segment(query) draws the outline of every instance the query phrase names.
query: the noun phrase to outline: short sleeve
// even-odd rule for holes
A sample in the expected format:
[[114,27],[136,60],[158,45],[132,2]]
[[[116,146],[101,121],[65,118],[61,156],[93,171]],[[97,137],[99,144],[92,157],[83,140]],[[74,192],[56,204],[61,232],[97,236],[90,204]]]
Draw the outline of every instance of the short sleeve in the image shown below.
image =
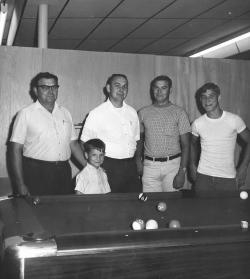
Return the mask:
[[68,112],[68,116],[70,120],[71,124],[71,140],[77,140],[77,137],[75,129],[73,122],[72,117],[70,113],[71,112]]
[[85,170],[84,168],[76,177],[76,185],[75,190],[76,190],[84,194],[85,192],[86,194],[86,189],[88,184],[89,184],[88,174]]
[[20,144],[24,144],[26,138],[27,130],[27,118],[26,114],[24,110],[21,110],[17,115],[15,120],[14,123],[12,134],[11,138],[10,139],[11,142],[16,142]]
[[199,137],[199,133],[197,127],[197,123],[198,122],[194,121],[191,126],[191,130],[193,135],[197,137]]
[[140,124],[137,113],[136,115],[136,120],[135,135],[135,139],[136,141],[140,140],[140,130],[141,132],[140,128]]
[[236,114],[235,119],[236,130],[238,134],[242,132],[242,131],[246,129],[246,125],[244,121],[243,122],[242,118],[237,115]]
[[85,142],[93,138],[97,138],[98,137],[97,134],[98,128],[97,121],[94,115],[90,112],[85,122],[80,139],[81,139],[81,141]]

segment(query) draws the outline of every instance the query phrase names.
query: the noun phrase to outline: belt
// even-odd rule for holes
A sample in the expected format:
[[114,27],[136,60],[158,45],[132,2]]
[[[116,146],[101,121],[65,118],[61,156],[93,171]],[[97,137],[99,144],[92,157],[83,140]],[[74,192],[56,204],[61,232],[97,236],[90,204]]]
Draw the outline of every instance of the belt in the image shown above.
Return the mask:
[[146,155],[144,157],[145,159],[153,161],[166,162],[166,161],[175,159],[181,156],[181,153],[178,153],[178,154],[170,156],[168,156],[164,158],[160,158],[150,157]]
[[114,158],[109,157],[105,156],[105,161],[106,159],[109,160],[114,160],[118,162],[122,162],[133,161],[134,157],[120,159]]
[[33,163],[47,165],[62,166],[67,164],[68,162],[68,160],[64,161],[47,161],[43,160],[35,159],[29,157],[25,157],[24,155],[23,159],[26,161],[35,162]]

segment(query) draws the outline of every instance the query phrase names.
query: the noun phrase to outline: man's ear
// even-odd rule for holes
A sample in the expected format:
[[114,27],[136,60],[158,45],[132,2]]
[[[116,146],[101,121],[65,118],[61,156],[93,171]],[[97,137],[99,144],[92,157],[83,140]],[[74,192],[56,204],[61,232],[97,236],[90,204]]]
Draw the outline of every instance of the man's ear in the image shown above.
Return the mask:
[[106,90],[109,94],[110,92],[110,84],[107,84],[106,86]]
[[221,99],[221,95],[218,96],[218,101],[222,100]]
[[88,158],[88,153],[86,152],[84,152],[84,155],[87,160]]
[[36,97],[38,96],[37,89],[37,87],[35,85],[32,89],[33,92]]

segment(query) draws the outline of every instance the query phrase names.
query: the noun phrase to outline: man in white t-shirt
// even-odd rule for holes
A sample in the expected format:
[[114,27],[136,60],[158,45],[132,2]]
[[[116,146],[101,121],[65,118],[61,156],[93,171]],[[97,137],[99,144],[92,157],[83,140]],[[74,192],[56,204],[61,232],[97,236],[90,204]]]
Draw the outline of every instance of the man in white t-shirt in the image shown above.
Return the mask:
[[[220,95],[220,89],[215,83],[206,83],[199,89],[201,104],[206,113],[194,121],[192,125],[191,155],[190,170],[191,177],[195,182],[195,190],[198,195],[205,192],[222,192],[227,191],[234,192],[239,188],[245,184],[247,169],[250,158],[250,147],[249,143],[250,137],[250,133],[243,120],[238,115],[222,110],[219,103]],[[234,153],[236,144],[237,134],[246,143],[245,151],[242,155],[242,160],[236,171],[234,160]],[[201,152],[198,167],[196,165],[199,152],[198,141],[200,139]]]

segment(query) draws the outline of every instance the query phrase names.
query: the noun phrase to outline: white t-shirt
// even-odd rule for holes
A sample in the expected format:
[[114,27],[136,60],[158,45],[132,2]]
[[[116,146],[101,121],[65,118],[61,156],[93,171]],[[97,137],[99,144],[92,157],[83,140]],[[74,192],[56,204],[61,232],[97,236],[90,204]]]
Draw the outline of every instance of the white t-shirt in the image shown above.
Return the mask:
[[12,135],[10,141],[23,144],[23,155],[35,159],[49,161],[64,161],[69,159],[71,155],[70,142],[72,140],[76,140],[77,138],[70,113],[63,107],[56,104],[52,113],[48,112],[37,100],[36,102],[21,110],[18,114],[14,123]]
[[234,161],[234,152],[237,138],[237,134],[242,132],[246,127],[244,121],[237,115],[229,112],[223,111],[221,118],[215,119],[209,118],[206,113],[194,121],[192,125],[192,134],[195,136],[200,137],[201,145],[201,154],[199,163],[197,171],[200,173],[211,176],[227,178],[234,178],[236,174],[235,166]]
[[85,142],[90,139],[97,138],[101,139],[106,145],[106,156],[116,159],[133,158],[136,148],[136,142],[140,139],[140,135],[139,120],[136,111],[130,106],[123,102],[123,106],[120,108],[115,108],[109,100],[106,101],[91,111],[88,116],[82,131],[81,140]]
[[89,164],[87,164],[87,165],[76,177],[76,185],[75,190],[76,190],[84,194],[103,194],[107,193],[111,191],[110,188],[108,181],[107,176],[105,172],[101,167],[97,168]]

